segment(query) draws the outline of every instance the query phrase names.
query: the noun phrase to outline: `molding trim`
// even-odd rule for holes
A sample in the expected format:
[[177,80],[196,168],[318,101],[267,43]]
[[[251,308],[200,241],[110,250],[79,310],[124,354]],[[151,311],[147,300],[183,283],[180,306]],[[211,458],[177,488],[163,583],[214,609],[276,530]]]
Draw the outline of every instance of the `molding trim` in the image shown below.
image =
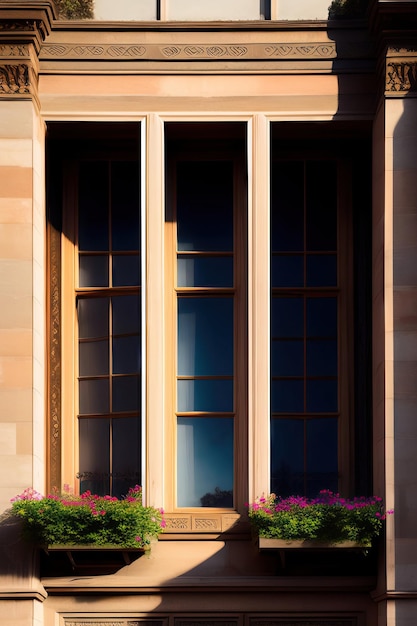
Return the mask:
[[417,92],[417,57],[413,57],[410,59],[405,58],[392,60],[387,60],[386,67],[386,91],[390,93],[400,93]]

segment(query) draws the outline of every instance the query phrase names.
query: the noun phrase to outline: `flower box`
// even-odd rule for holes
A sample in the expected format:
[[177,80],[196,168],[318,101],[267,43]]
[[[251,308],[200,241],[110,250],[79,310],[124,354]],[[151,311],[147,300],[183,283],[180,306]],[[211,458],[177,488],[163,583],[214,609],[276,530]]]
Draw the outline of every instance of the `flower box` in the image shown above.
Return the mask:
[[332,550],[339,549],[362,550],[371,548],[371,543],[359,543],[355,541],[347,540],[339,542],[329,542],[317,540],[307,540],[303,539],[295,540],[278,539],[274,538],[259,537],[258,540],[259,550],[286,550],[293,549],[316,550]]
[[54,544],[44,547],[41,553],[41,573],[42,577],[46,577],[72,575],[107,575],[115,573],[121,568],[132,563],[148,551],[143,548],[124,548],[117,546],[77,545]]

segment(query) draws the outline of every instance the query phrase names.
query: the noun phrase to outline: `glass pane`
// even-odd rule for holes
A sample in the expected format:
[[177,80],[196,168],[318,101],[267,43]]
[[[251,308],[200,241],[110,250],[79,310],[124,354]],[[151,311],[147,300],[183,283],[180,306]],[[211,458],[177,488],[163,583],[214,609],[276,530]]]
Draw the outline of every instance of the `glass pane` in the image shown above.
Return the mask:
[[338,387],[337,380],[307,380],[307,411],[313,413],[338,412]]
[[273,337],[293,337],[295,338],[304,336],[304,323],[303,298],[280,298],[274,297],[272,300],[271,323],[271,333]]
[[304,287],[304,261],[303,256],[283,256],[272,256],[272,262],[271,273],[272,287]]
[[93,493],[101,495],[109,494],[110,490],[110,420],[101,418],[99,419],[79,419],[79,442],[80,469],[79,473],[80,481],[80,489],[81,493],[89,490]]
[[275,413],[299,413],[304,411],[304,393],[303,380],[271,380],[271,410]]
[[179,255],[177,267],[177,279],[179,287],[233,287],[233,257],[227,257],[223,256],[215,257],[189,256]]
[[137,376],[125,376],[121,377],[114,377],[112,380],[113,395],[112,400],[113,402],[112,411],[115,412],[138,411],[140,406],[140,378]]
[[271,241],[272,251],[304,251],[304,162],[275,162],[272,164],[271,181],[271,228],[272,234]]
[[337,164],[333,161],[312,161],[307,163],[306,168],[306,213],[307,231],[306,235],[307,245],[307,250],[337,250]]
[[304,345],[303,341],[293,340],[288,341],[272,340],[271,345],[271,372],[272,376],[304,376]]
[[303,478],[304,472],[304,420],[271,419],[271,492],[284,497],[291,495],[303,494],[304,490]]
[[105,287],[109,285],[108,256],[101,255],[97,256],[80,255],[79,260],[79,287]]
[[337,492],[338,476],[338,431],[337,418],[327,419],[315,419],[307,421],[307,463],[308,485],[309,495],[314,496],[322,489],[329,489]]
[[233,163],[228,161],[189,161],[177,163],[177,227],[178,249],[182,251],[192,250],[209,251],[233,251]]
[[94,414],[101,414],[109,412],[109,383],[108,379],[100,379],[96,380],[79,380],[79,413],[83,415]]
[[233,418],[184,418],[178,417],[177,442],[178,455],[177,468],[177,502],[179,507],[198,507],[202,506],[217,507],[233,507]]
[[337,286],[337,259],[336,255],[307,255],[307,287],[332,286]]
[[140,315],[140,297],[137,295],[129,295],[127,296],[118,296],[112,297],[112,312],[113,334],[114,335],[133,333],[138,333],[140,329],[141,318]]
[[179,380],[177,389],[178,393],[178,412],[198,411],[213,412],[229,412],[233,411],[233,380]]
[[140,285],[140,257],[137,255],[125,255],[123,256],[113,255],[113,269],[112,278],[114,287],[123,286],[135,286]]
[[78,315],[78,330],[80,339],[89,338],[108,337],[109,333],[109,298],[100,298],[88,299],[80,298],[77,303]]
[[118,418],[112,420],[112,443],[113,465],[112,471],[113,483],[112,493],[120,498],[127,495],[129,488],[141,483],[141,474],[140,470],[141,458],[141,442],[140,419],[136,417],[131,418]]
[[79,376],[92,376],[107,375],[109,372],[109,343],[107,339],[102,341],[84,342],[79,342]]
[[233,375],[233,298],[221,298],[217,297],[209,298],[198,297],[194,298],[178,298],[178,374],[187,376],[210,375],[216,376],[227,375]]
[[310,337],[337,337],[337,300],[334,296],[327,298],[307,298],[307,335]]
[[124,161],[122,162],[113,162],[111,166],[111,190],[112,212],[111,225],[112,223],[112,248],[114,251],[121,250],[140,250],[140,176],[139,163],[136,161]]
[[338,372],[337,351],[337,344],[336,340],[307,340],[307,376],[332,376],[336,377]]
[[113,338],[113,374],[122,374],[137,373],[141,371],[141,354],[140,337],[136,335],[136,336]]
[[104,161],[90,162],[80,162],[79,179],[79,192],[78,241],[79,250],[84,251],[109,251],[108,207],[109,203],[108,190],[108,163]]

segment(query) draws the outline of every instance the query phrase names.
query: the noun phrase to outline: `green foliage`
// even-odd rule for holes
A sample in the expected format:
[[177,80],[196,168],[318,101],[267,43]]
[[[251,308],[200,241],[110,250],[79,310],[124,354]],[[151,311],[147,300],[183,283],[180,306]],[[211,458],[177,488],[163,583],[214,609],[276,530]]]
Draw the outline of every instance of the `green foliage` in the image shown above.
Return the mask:
[[381,499],[376,497],[347,499],[342,498],[338,495],[326,490],[321,492],[317,498],[311,499],[295,496],[284,499],[278,498],[273,494],[265,498],[261,498],[249,506],[249,518],[260,537],[293,540],[299,539],[308,540],[315,540],[332,543],[338,543],[348,540],[365,546],[371,544],[372,540],[380,534],[383,528],[385,517],[393,511],[383,512]]
[[126,498],[121,500],[110,496],[97,496],[87,492],[78,497],[70,494],[52,495],[45,497],[30,489],[12,500],[12,512],[23,520],[25,536],[41,545],[61,544],[72,545],[118,546],[128,548],[149,548],[152,538],[157,538],[165,525],[162,510],[142,505],[140,486],[130,489]]
[[93,18],[93,4],[94,0],[54,0],[58,13],[60,19],[74,20],[79,19],[89,19]]
[[367,4],[367,0],[333,0],[329,7],[329,13],[328,15],[329,19],[351,19],[365,16]]

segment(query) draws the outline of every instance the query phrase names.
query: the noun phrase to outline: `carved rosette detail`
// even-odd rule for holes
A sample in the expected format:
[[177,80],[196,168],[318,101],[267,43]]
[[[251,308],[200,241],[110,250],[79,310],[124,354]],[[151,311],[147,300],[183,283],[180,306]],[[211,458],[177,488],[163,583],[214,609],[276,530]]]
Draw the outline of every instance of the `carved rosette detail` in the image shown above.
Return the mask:
[[386,69],[386,91],[391,92],[413,92],[417,91],[417,59],[413,57],[413,60],[402,60],[388,61]]
[[29,67],[25,64],[19,64],[17,65],[6,65],[0,66],[0,95],[11,95],[26,94],[30,93]]

